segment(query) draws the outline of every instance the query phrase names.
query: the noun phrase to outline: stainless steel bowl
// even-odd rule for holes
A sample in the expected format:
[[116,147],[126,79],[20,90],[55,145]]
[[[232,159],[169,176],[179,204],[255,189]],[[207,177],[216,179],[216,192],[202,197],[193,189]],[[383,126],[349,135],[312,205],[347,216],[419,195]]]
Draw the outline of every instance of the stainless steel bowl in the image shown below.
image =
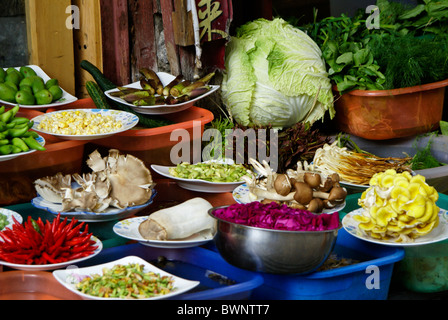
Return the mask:
[[324,231],[295,231],[273,230],[241,225],[226,221],[214,216],[214,211],[221,208],[225,208],[227,206],[211,208],[208,213],[217,220],[217,231],[214,238],[214,242],[219,252],[224,259],[231,264],[240,268],[261,272],[280,274],[303,274],[312,272],[319,268],[325,261],[331,253],[335,245],[339,229]]

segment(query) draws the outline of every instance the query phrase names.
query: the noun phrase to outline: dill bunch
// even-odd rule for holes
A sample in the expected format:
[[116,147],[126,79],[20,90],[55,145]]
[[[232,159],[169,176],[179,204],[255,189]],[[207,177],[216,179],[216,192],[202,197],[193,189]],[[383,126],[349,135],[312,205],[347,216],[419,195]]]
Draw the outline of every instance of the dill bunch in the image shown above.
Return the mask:
[[448,38],[433,36],[415,37],[411,34],[396,36],[393,35],[372,37],[370,46],[375,59],[380,66],[386,80],[383,85],[385,89],[392,89],[408,87],[430,83],[443,80],[448,78]]
[[443,165],[432,155],[431,148],[433,141],[434,133],[432,133],[428,141],[427,145],[422,148],[417,147],[420,136],[416,139],[413,146],[416,150],[416,153],[412,159],[410,164],[412,170],[419,170],[433,168],[438,167]]

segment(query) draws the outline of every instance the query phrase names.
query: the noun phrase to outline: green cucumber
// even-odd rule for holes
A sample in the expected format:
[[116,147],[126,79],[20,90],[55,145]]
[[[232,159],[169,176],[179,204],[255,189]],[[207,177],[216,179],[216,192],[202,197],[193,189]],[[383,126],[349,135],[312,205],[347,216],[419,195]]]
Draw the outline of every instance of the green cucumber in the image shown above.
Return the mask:
[[110,109],[110,107],[108,103],[107,98],[104,93],[96,82],[92,81],[87,81],[86,84],[86,88],[95,105],[98,109]]
[[90,73],[96,82],[104,92],[109,90],[114,89],[117,87],[111,80],[104,76],[104,74],[94,65],[88,61],[86,60],[82,60],[80,64],[81,68],[85,70]]

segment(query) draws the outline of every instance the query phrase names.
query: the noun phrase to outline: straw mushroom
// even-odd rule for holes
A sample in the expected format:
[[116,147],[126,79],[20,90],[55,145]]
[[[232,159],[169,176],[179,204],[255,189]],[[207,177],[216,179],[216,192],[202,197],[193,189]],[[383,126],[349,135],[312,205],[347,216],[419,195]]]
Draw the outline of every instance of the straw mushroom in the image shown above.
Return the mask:
[[283,196],[285,196],[289,194],[291,192],[292,186],[290,179],[286,174],[278,174],[274,182],[274,187],[277,193]]
[[321,183],[321,176],[319,173],[307,172],[304,175],[304,182],[314,189],[319,187]]
[[307,183],[303,182],[296,182],[294,186],[295,187],[294,200],[303,205],[308,205],[313,198],[313,190]]
[[313,198],[310,202],[307,208],[307,210],[308,210],[314,213],[320,213],[323,211],[324,207],[323,200],[319,198]]

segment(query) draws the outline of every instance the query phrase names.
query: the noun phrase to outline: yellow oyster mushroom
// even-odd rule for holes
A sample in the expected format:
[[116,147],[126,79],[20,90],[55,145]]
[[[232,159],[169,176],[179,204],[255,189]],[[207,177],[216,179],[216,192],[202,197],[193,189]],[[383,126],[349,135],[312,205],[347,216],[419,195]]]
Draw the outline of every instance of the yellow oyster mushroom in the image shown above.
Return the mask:
[[376,221],[378,226],[382,227],[386,227],[393,218],[397,217],[397,215],[395,211],[389,206],[385,206],[387,207],[382,207],[377,210],[376,215]]
[[411,194],[407,188],[400,186],[394,186],[391,191],[390,195],[392,199],[396,199],[400,197],[404,197],[408,199],[408,201],[411,197]]
[[358,228],[365,231],[369,231],[373,229],[375,225],[375,224],[370,221],[363,223],[359,223],[358,227],[360,227]]
[[411,183],[416,182],[418,182],[422,184],[426,184],[426,178],[422,175],[418,175],[420,174],[413,176],[412,177],[410,181]]
[[417,182],[411,182],[408,187],[408,190],[410,194],[410,198],[415,198],[419,193],[420,195],[421,185],[421,184]]
[[406,195],[401,195],[403,194],[399,195],[394,199],[390,199],[390,204],[393,210],[395,210],[398,214],[402,214],[405,213],[405,209],[402,207],[405,206],[410,200],[410,198]]
[[384,240],[384,236],[382,234],[371,232],[369,232],[369,235],[373,238],[381,240]]
[[361,207],[365,209],[369,216],[362,217],[358,219],[360,230],[363,230],[372,237],[378,239],[392,239],[398,242],[410,241],[428,233],[438,224],[438,215],[439,209],[436,205],[439,196],[435,188],[428,185],[424,176],[419,175],[413,176],[408,172],[398,173],[394,170],[387,170],[387,171],[375,174],[370,181],[370,186],[367,190],[363,192],[358,202]]
[[385,174],[379,176],[378,179],[378,185],[382,187],[383,188],[387,188],[385,189],[392,187],[394,184],[394,174],[386,172]]
[[413,199],[401,207],[407,212],[406,214],[417,219],[422,217],[425,215],[426,209],[426,200],[424,196],[420,194],[417,194],[414,199]]
[[410,181],[409,179],[402,175],[394,178],[394,186],[396,186],[406,188],[409,186]]
[[440,210],[440,208],[432,202],[428,200],[428,201],[425,202],[425,211],[423,216],[419,218],[417,216],[416,218],[421,222],[427,222],[435,220],[437,217],[438,219],[438,214]]
[[376,223],[377,216],[377,212],[380,207],[379,207],[375,205],[371,207],[368,212],[372,221],[375,223]]
[[431,222],[420,226],[418,226],[414,229],[418,236],[422,236],[427,234],[431,232],[438,224],[438,219],[436,220]]
[[405,171],[401,173],[401,176],[405,177],[409,181],[411,180],[413,176],[412,175],[409,171]]
[[417,219],[410,217],[411,220],[407,221],[405,221],[399,220],[397,225],[403,230],[409,230],[410,233],[414,227],[415,228],[422,223],[417,220]]
[[378,196],[376,196],[375,199],[375,206],[380,207],[385,205],[386,200],[385,200],[382,198]]
[[397,233],[401,232],[402,230],[402,228],[396,224],[389,224],[386,228],[388,232]]
[[368,217],[364,215],[355,215],[354,214],[353,219],[356,221],[360,223],[367,223],[371,221],[370,217]]

